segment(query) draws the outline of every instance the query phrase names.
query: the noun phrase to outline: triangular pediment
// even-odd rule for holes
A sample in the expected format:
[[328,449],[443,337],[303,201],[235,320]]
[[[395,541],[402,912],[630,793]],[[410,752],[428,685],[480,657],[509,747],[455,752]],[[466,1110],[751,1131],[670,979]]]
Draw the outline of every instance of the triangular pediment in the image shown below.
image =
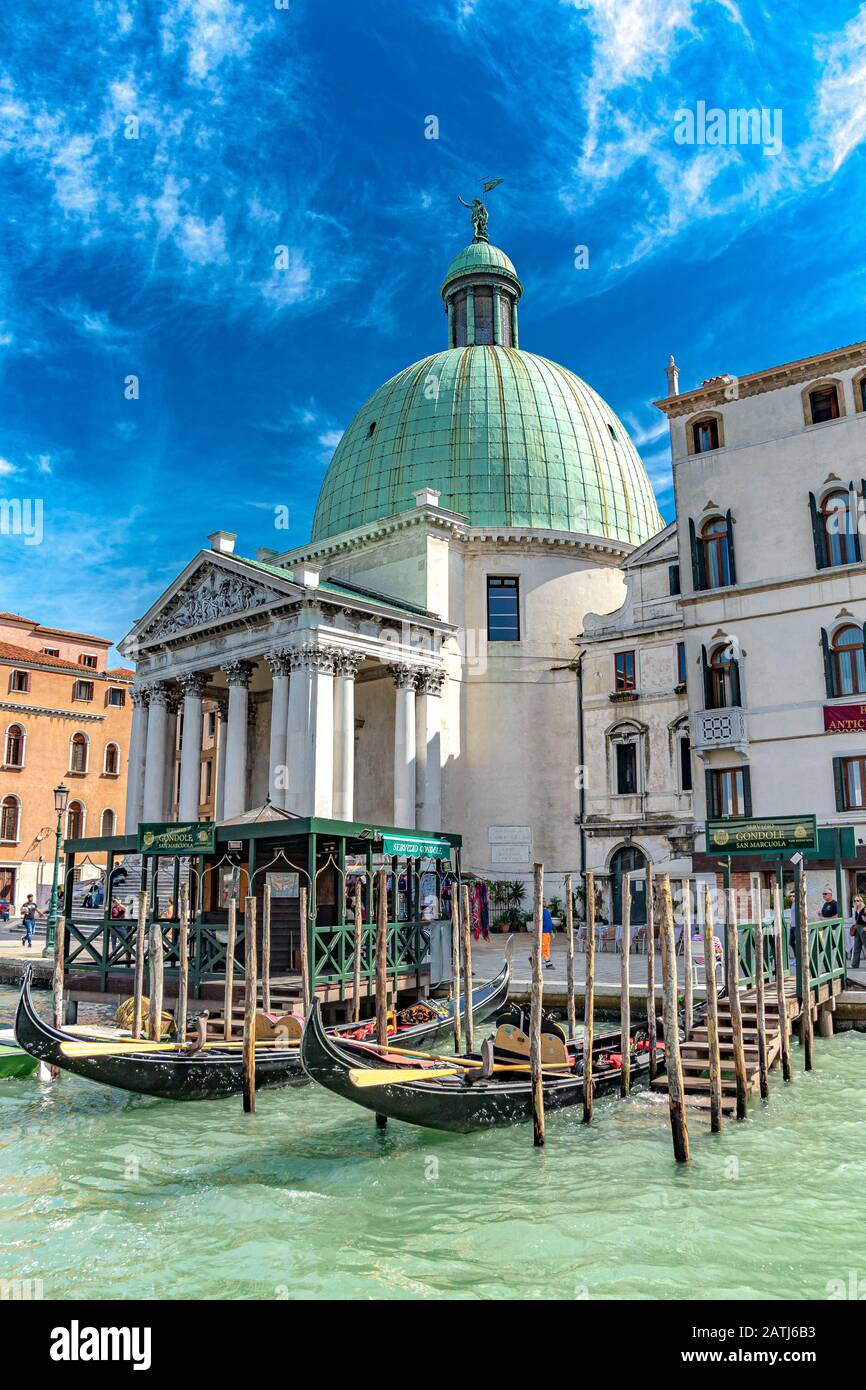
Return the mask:
[[198,629],[267,607],[296,594],[299,589],[287,574],[285,582],[261,577],[242,561],[220,560],[202,556],[189,567],[161,597],[135,627],[129,637],[139,645],[167,641],[185,632]]

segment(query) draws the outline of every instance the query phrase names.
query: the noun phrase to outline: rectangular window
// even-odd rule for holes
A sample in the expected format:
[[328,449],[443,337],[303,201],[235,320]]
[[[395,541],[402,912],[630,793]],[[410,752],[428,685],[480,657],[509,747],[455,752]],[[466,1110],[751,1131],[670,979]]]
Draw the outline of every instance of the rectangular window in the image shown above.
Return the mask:
[[635,652],[632,650],[615,653],[614,657],[615,673],[615,691],[619,692],[636,690],[636,673]]
[[684,736],[679,739],[680,767],[680,783],[682,792],[691,792],[693,788],[691,754],[691,746],[689,737]]
[[124,707],[126,702],[126,689],[110,687],[106,693],[106,704],[110,706],[120,707]]
[[44,654],[54,657],[59,657],[61,651],[57,648],[45,647],[42,649]]
[[704,421],[696,422],[693,426],[694,452],[701,453],[716,450],[719,446],[718,419],[712,418]]
[[201,801],[205,803],[211,800],[213,781],[213,761],[209,759],[202,762],[202,790]]
[[616,776],[617,794],[624,795],[634,795],[637,791],[637,747],[635,742],[629,742],[616,744]]
[[476,290],[474,297],[474,322],[475,326],[474,341],[476,345],[489,345],[493,343],[493,298],[491,290]]
[[94,685],[93,681],[80,680],[75,680],[73,687],[73,700],[86,701],[93,701]]
[[839,417],[838,398],[835,386],[812,391],[809,396],[811,411],[812,423],[818,423],[828,421]]
[[515,577],[488,576],[487,583],[488,642],[520,640],[519,603],[519,580]]
[[21,693],[26,693],[29,689],[29,672],[22,670],[12,670],[10,677],[10,691]]
[[465,347],[467,343],[467,297],[464,293],[454,297],[453,305],[453,331],[455,347]]
[[209,739],[215,739],[216,735],[216,725],[217,715],[215,710],[208,711],[207,724]]
[[685,685],[687,680],[686,663],[686,647],[685,643],[681,641],[676,644],[676,659],[677,681],[677,685]]
[[78,660],[79,664],[88,668],[96,669],[97,664],[97,659],[95,655],[89,654],[79,654]]
[[841,809],[850,810],[857,810],[866,809],[866,757],[840,758],[842,777],[843,805]]
[[746,781],[743,768],[714,770],[709,773],[709,784],[711,791],[711,803],[709,809],[711,818],[739,818],[747,815],[746,802]]
[[680,575],[680,569],[679,564],[673,564],[669,566],[669,591],[671,595],[679,595],[681,592]]

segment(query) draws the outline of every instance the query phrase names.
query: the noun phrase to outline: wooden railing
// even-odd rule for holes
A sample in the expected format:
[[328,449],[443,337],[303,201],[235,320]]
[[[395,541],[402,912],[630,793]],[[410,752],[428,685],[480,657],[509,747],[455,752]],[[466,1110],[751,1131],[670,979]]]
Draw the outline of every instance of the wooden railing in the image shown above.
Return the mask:
[[[844,983],[847,970],[847,959],[844,922],[840,917],[819,919],[809,924],[809,975],[812,990],[839,979]],[[755,986],[755,923],[741,923],[738,927],[738,958],[740,984],[748,987]],[[763,923],[764,979],[769,986],[775,978],[776,968],[774,929],[772,920]],[[794,958],[798,997],[802,999],[802,984],[800,967],[796,952],[790,952],[789,927],[785,922],[782,935],[783,962],[786,974],[791,972],[792,954]]]

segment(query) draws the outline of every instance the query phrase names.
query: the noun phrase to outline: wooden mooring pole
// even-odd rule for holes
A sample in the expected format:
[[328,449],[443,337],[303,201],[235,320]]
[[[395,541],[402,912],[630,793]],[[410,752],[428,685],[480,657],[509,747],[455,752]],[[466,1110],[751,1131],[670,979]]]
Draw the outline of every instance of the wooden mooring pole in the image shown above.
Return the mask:
[[227,919],[226,963],[224,989],[224,1037],[227,1041],[232,1039],[233,1017],[233,1000],[235,957],[237,938],[237,900],[232,894],[228,901]]
[[[53,1012],[55,1028],[62,1029],[64,1021],[64,1005],[63,1000],[64,990],[65,952],[65,915],[59,913],[56,918],[52,985],[53,993]],[[49,1080],[56,1080],[60,1075],[60,1068],[53,1066],[48,1067]]]
[[591,1123],[593,1103],[593,1056],[595,945],[595,887],[593,870],[588,870],[585,877],[587,912],[587,934],[585,964],[585,993],[583,1055],[584,1070],[583,1079],[583,1123]]
[[305,1020],[309,1015],[311,1004],[311,992],[309,950],[308,911],[309,894],[306,885],[302,885],[299,890],[300,951],[300,956],[302,983],[302,999]]
[[783,1077],[787,1083],[793,1079],[790,1042],[790,1027],[787,1010],[787,999],[785,985],[785,976],[783,934],[783,917],[781,888],[778,883],[774,883],[773,889],[775,968],[776,988],[779,1014],[781,1057]]
[[802,1003],[800,1025],[800,1038],[803,1049],[805,1071],[813,1070],[813,1043],[814,1039],[812,1018],[808,915],[807,890],[805,873],[801,870],[799,888],[798,930]]
[[452,886],[450,902],[451,910],[451,957],[454,1046],[457,1054],[461,1053],[461,956],[460,933],[460,889],[459,880],[455,880]]
[[255,1045],[257,990],[256,902],[252,895],[245,898],[244,945],[244,985],[243,1084],[243,1113],[255,1113]]
[[691,880],[686,876],[681,882],[683,897],[682,909],[683,925],[684,1017],[685,1037],[689,1038],[693,1027],[694,1003],[693,993],[694,989],[692,951],[692,925]]
[[574,934],[572,874],[566,874],[564,882],[566,917],[566,968],[568,1040],[573,1041],[575,1037],[576,1025],[574,970]]
[[132,1037],[137,1041],[142,1038],[144,976],[148,906],[148,893],[144,890],[138,894],[138,914],[136,926]]
[[262,983],[262,1004],[264,1012],[269,1013],[271,1009],[271,987],[270,972],[271,950],[271,885],[266,875],[263,892],[262,949],[261,975]]
[[662,880],[660,936],[663,990],[665,1066],[668,1085],[670,1118],[674,1152],[677,1163],[689,1162],[689,1142],[685,1110],[683,1075],[679,1039],[679,1025],[677,1003],[678,985],[673,905],[669,873],[665,873]]
[[178,1041],[182,1044],[186,1041],[186,1029],[188,1006],[189,968],[189,885],[186,881],[180,885],[178,944],[179,948],[178,993],[176,1007],[176,1032]]
[[767,1058],[764,965],[764,945],[762,915],[762,904],[759,896],[758,909],[755,921],[755,969],[756,991],[756,1024],[760,1094],[762,1099],[769,1099],[769,1088]]
[[745,1058],[743,1028],[739,983],[738,930],[736,912],[735,892],[733,888],[729,891],[726,918],[726,931],[727,987],[730,1006],[733,1054],[736,1084],[736,1111],[738,1120],[746,1119],[748,1106],[748,1083]]
[[[376,908],[376,980],[375,1009],[377,1042],[384,1047],[387,1042],[387,1008],[388,986],[387,951],[388,914],[387,887],[387,872],[381,869],[378,875],[378,896]],[[378,1128],[383,1129],[387,1124],[387,1117],[376,1112],[375,1121]],[[398,888],[395,874],[394,883],[395,905],[395,917],[397,912],[396,903]]]
[[718,1134],[722,1127],[722,1103],[720,1052],[715,943],[712,900],[709,885],[704,883],[704,950],[706,993],[708,1047],[708,1065],[710,1084],[710,1107],[711,1131]]
[[363,930],[362,895],[360,881],[356,880],[354,887],[354,958],[353,981],[353,1018],[356,1023],[360,1022],[361,1014],[361,972],[363,949]]
[[474,1023],[472,1002],[473,998],[473,977],[470,904],[468,885],[463,885],[462,892],[463,914],[463,965],[464,969],[463,994],[465,1005],[465,1025],[466,1047],[468,1053],[474,1053]]
[[150,1041],[160,1041],[161,1029],[164,992],[164,961],[162,927],[155,913],[150,925],[149,942],[149,987],[148,1032]]
[[631,1034],[630,1001],[631,875],[626,872],[622,881],[622,930],[620,972],[620,1014],[622,1063],[620,1085],[621,1098],[626,1098],[630,1092]]
[[649,1079],[653,1080],[657,1073],[657,1041],[655,979],[655,893],[653,867],[649,859],[646,864],[647,961],[647,1025],[649,1056]]
[[530,1022],[530,1063],[533,1117],[533,1141],[536,1148],[545,1144],[544,1096],[541,1063],[541,1017],[543,1002],[542,949],[544,867],[537,862],[534,866],[534,904],[532,958],[532,976]]

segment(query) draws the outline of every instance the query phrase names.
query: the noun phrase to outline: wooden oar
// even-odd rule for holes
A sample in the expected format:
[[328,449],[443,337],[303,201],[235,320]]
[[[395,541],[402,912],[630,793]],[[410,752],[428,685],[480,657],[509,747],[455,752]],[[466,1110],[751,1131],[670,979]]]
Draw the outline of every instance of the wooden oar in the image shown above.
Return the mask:
[[[222,1050],[237,1050],[243,1047],[243,1040],[230,1041],[214,1040],[206,1043],[194,1053],[176,1043],[169,1042],[153,1043],[133,1041],[126,1043],[109,1043],[63,1042],[60,1049],[63,1055],[71,1058],[122,1055],[171,1051],[180,1056],[195,1056],[198,1051],[215,1049]],[[272,1046],[298,1051],[299,1043],[287,1043],[277,1039],[264,1039],[256,1042],[256,1048]]]
[[[450,1068],[388,1069],[350,1069],[349,1076],[352,1084],[361,1088],[454,1076],[462,1076],[463,1072],[451,1066]],[[528,1073],[531,1068],[527,1065],[508,1065],[494,1066],[491,1075],[516,1072]],[[570,1064],[551,1064],[544,1069],[544,1074],[549,1074],[552,1069],[567,1069]]]

